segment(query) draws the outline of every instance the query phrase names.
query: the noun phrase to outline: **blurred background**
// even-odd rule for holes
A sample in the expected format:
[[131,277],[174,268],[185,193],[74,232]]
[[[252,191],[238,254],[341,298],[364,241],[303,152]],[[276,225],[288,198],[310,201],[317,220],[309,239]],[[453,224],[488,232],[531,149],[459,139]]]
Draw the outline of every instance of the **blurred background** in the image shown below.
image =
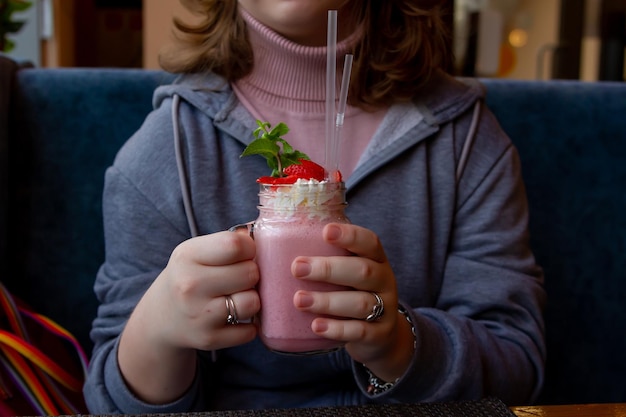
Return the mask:
[[[625,60],[626,38],[626,0],[442,0],[450,10],[449,23],[453,36],[453,49],[455,53],[455,67],[451,70],[458,75],[518,79],[578,79],[586,81],[624,81],[626,77]],[[158,69],[157,52],[170,39],[172,16],[192,18],[176,0],[31,0],[32,6],[24,11],[14,14],[14,19],[25,22],[20,31],[9,36],[16,46],[8,55],[21,60],[27,60],[41,67],[114,67]]]

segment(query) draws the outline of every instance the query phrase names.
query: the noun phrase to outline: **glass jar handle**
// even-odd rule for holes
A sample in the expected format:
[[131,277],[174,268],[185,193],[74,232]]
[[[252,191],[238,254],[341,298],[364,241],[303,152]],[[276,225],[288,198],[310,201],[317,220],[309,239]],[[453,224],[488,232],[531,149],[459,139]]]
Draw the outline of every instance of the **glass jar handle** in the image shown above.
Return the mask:
[[228,231],[232,232],[236,232],[241,230],[246,229],[250,237],[254,239],[254,231],[255,221],[251,221],[249,222],[235,225],[229,228]]

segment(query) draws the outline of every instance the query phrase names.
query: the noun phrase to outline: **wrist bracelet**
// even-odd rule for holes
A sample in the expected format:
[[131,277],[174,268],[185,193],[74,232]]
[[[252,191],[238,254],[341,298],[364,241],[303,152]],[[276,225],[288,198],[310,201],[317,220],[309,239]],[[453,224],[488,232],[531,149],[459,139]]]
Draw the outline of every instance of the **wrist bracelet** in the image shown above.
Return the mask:
[[376,395],[384,392],[392,388],[397,382],[399,378],[392,382],[388,382],[381,379],[374,375],[368,368],[364,366],[365,369],[368,375],[368,382],[367,393],[371,395]]
[[411,319],[409,312],[402,305],[398,305],[398,310],[405,318],[411,327],[411,331],[413,336],[413,345],[414,351],[417,347],[417,335],[415,326]]
[[[368,382],[367,393],[371,395],[377,395],[389,390],[398,382],[399,378],[392,382],[388,382],[383,380],[379,378],[375,375],[364,365],[363,366],[368,376]],[[413,336],[413,347],[415,350],[417,343],[416,336],[416,330],[414,325],[407,310],[401,305],[399,305],[398,310],[405,318],[410,325]]]

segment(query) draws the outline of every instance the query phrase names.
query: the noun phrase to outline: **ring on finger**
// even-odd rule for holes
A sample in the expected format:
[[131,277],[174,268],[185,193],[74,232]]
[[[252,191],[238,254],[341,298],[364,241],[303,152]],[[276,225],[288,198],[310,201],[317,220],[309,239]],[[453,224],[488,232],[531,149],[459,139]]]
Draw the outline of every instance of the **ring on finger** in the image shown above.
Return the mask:
[[383,316],[384,312],[384,303],[382,299],[377,293],[371,292],[371,293],[375,298],[377,303],[373,306],[372,311],[365,319],[366,322],[372,322],[377,320]]
[[238,319],[237,312],[234,301],[233,300],[230,295],[226,295],[228,296],[225,296],[227,312],[226,323],[230,325],[235,325],[239,323]]

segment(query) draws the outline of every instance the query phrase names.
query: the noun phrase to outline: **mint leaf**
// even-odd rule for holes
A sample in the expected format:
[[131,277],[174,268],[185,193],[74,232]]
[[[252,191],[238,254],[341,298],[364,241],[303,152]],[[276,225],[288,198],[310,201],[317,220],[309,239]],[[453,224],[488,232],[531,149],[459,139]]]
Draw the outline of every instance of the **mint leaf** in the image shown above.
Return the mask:
[[246,147],[240,157],[258,154],[269,158],[275,157],[280,152],[280,148],[275,142],[264,138],[260,138],[262,139],[257,139],[252,142]]
[[276,177],[284,177],[283,170],[290,165],[299,164],[300,159],[310,159],[306,154],[295,149],[285,140],[282,137],[290,131],[286,124],[281,122],[272,128],[270,123],[257,120],[258,128],[253,131],[254,140],[245,148],[240,157],[252,155],[260,155],[266,158],[268,166],[272,171],[271,176]]
[[[289,132],[289,129],[286,124],[285,124],[281,122],[278,124],[273,128],[271,130],[268,134],[273,137],[279,138],[283,136]],[[269,123],[268,126],[269,128]]]

